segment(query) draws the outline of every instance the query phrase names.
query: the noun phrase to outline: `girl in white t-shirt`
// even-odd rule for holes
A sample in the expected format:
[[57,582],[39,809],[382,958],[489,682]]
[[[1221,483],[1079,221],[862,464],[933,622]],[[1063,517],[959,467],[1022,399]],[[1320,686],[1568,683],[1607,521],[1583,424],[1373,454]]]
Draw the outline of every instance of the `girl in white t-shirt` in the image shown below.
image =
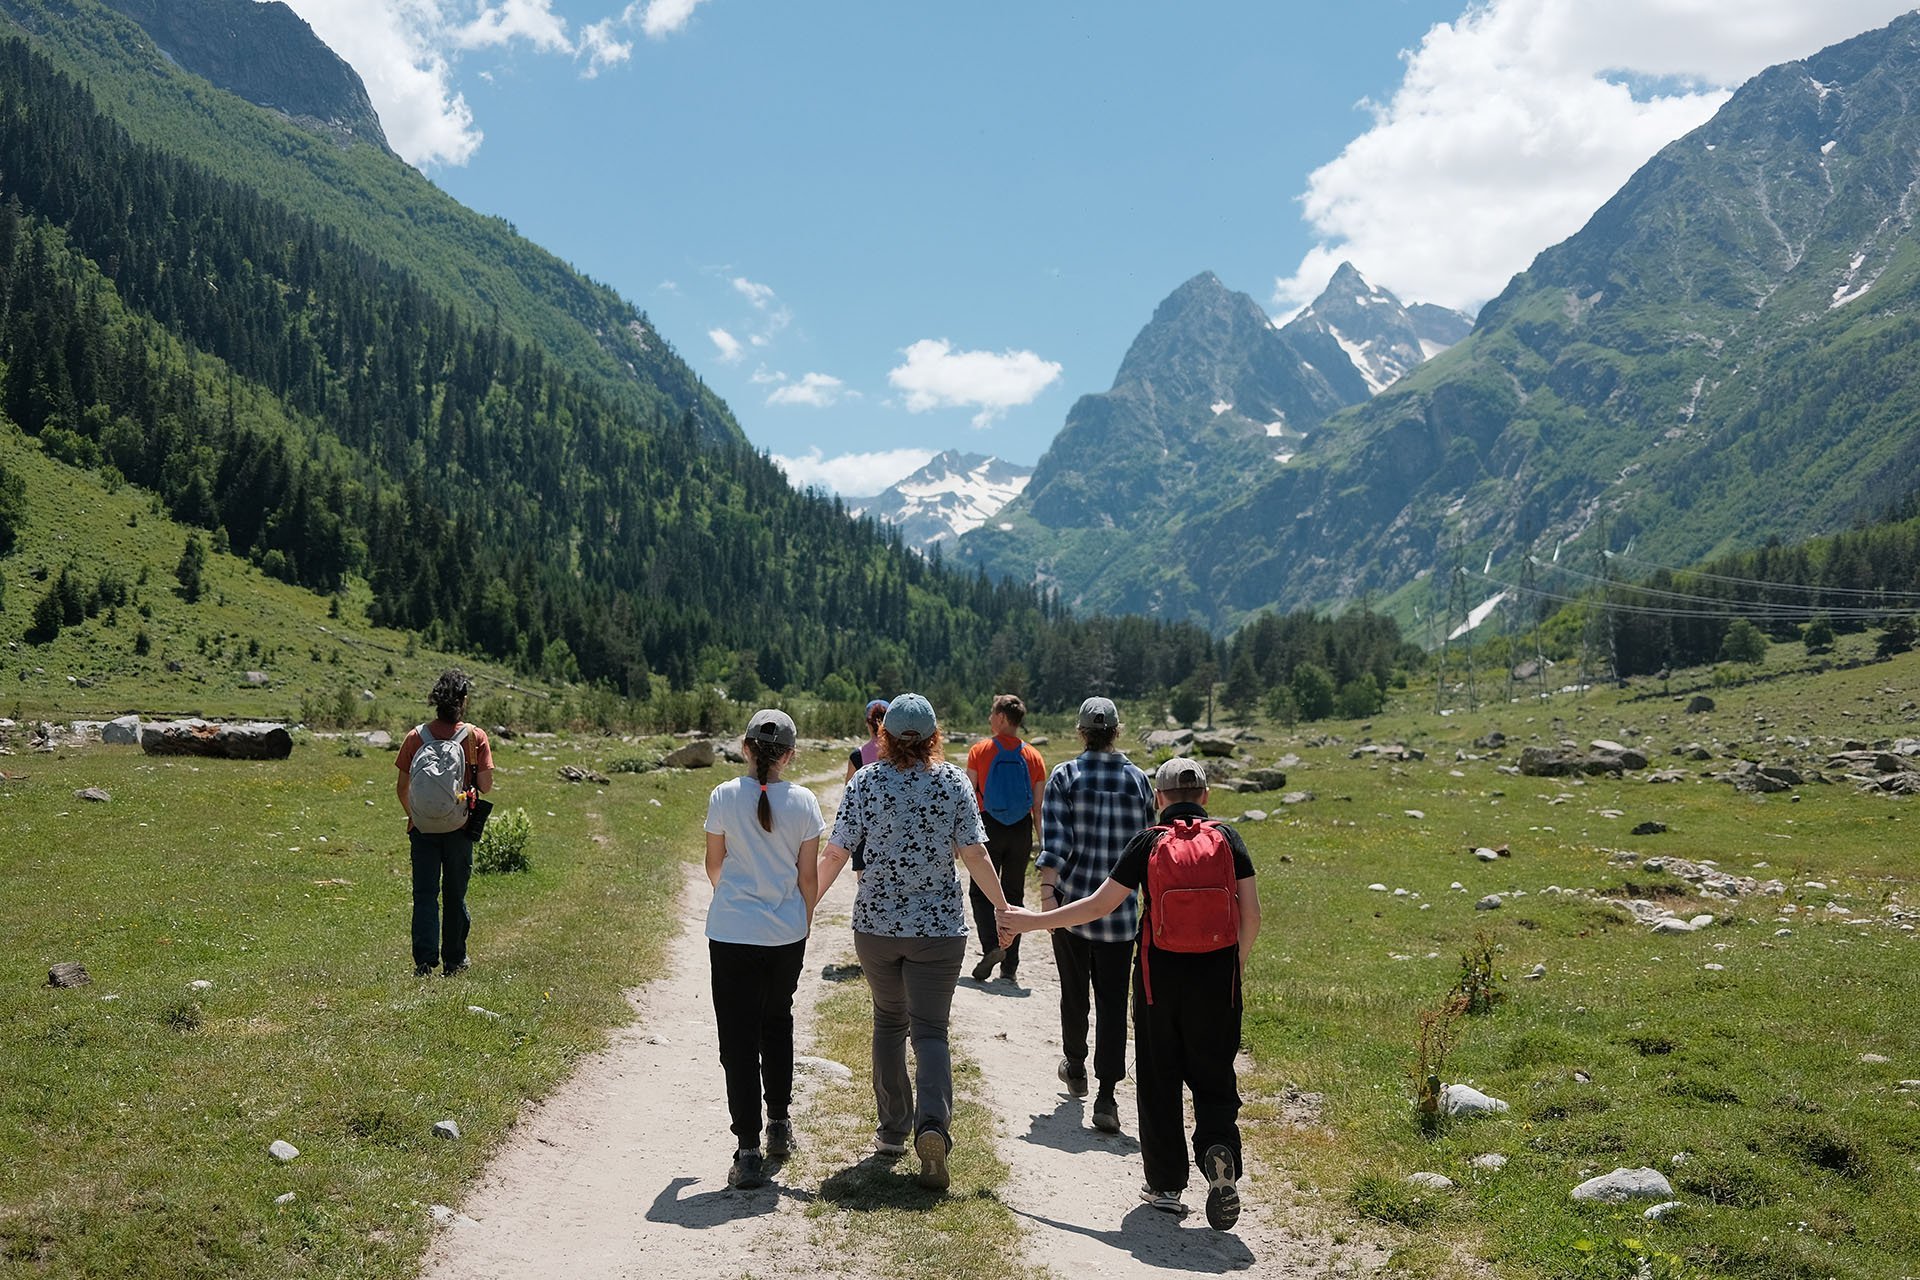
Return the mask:
[[[715,892],[707,916],[714,1007],[736,1154],[728,1179],[729,1186],[748,1190],[766,1183],[765,1162],[784,1160],[794,1145],[789,1115],[793,1089],[793,998],[803,963],[812,912],[817,902],[817,848],[825,826],[817,799],[806,789],[779,778],[795,754],[796,726],[784,712],[769,709],[755,713],[742,740],[753,773],[719,785],[711,793],[707,818],[705,869]],[[766,1151],[761,1146],[763,1087],[766,1112]]]

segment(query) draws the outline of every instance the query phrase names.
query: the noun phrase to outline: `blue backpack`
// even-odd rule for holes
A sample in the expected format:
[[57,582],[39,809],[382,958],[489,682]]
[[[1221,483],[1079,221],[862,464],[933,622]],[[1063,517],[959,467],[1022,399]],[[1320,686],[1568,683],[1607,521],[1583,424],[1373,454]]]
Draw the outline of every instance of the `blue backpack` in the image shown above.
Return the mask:
[[1034,796],[1032,783],[1022,746],[1004,747],[995,739],[995,754],[984,780],[983,793],[983,809],[986,814],[1004,825],[1012,825],[1031,813]]

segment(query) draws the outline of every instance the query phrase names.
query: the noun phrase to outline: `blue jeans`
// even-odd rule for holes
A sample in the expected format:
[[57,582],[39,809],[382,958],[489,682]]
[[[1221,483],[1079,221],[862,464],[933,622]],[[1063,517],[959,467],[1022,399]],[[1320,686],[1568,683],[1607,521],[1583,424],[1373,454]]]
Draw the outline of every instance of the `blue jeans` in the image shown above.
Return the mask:
[[466,962],[471,918],[465,902],[472,869],[474,840],[462,830],[439,834],[409,830],[412,876],[412,951],[416,968],[429,969],[443,960],[449,972]]

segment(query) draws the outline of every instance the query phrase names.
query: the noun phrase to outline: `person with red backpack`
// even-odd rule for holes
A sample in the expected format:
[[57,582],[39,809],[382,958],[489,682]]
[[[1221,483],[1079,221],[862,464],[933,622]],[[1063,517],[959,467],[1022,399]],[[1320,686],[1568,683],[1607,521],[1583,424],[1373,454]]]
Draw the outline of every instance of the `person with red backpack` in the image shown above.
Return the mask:
[[1208,786],[1204,768],[1194,760],[1177,756],[1161,765],[1153,778],[1160,821],[1131,839],[1107,881],[1090,896],[1049,911],[1006,910],[999,915],[1002,927],[1019,932],[1081,924],[1112,912],[1139,891],[1142,897],[1133,997],[1139,1137],[1146,1176],[1140,1198],[1154,1208],[1183,1215],[1189,1165],[1183,1119],[1183,1087],[1192,1093],[1194,1116],[1191,1153],[1207,1183],[1206,1213],[1210,1226],[1224,1231],[1238,1222],[1241,1141],[1237,1118],[1241,1103],[1234,1066],[1242,1023],[1241,977],[1261,922],[1252,861],[1236,830],[1207,816]]
[[416,976],[426,976],[442,961],[449,976],[468,968],[467,941],[472,920],[465,901],[472,870],[475,839],[467,829],[475,799],[492,788],[494,767],[489,738],[482,728],[463,721],[473,681],[457,667],[442,673],[429,696],[437,715],[408,733],[397,756],[396,795],[408,818],[413,903],[411,937]]
[[[1026,708],[1020,696],[1002,693],[993,700],[989,721],[992,736],[970,746],[966,767],[984,823],[988,853],[1008,903],[1024,906],[1027,871],[1038,837],[1047,767],[1039,752],[1020,738]],[[971,972],[974,981],[985,982],[997,963],[1002,983],[1016,986],[1020,944],[1017,937],[1003,947],[999,942],[994,906],[977,886],[969,885],[969,900],[983,955]]]

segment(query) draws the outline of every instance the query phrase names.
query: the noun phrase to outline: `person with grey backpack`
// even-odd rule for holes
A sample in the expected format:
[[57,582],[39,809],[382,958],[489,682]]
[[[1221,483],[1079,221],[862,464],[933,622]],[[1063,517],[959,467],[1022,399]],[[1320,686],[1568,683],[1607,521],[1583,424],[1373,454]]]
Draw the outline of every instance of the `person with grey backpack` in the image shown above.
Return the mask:
[[475,800],[493,787],[493,763],[489,739],[483,729],[463,721],[473,682],[456,667],[442,673],[429,696],[437,717],[410,730],[396,759],[396,795],[407,815],[412,877],[412,949],[416,975],[425,976],[441,963],[449,976],[468,967],[467,941],[472,921],[466,903],[476,837],[468,831]]

